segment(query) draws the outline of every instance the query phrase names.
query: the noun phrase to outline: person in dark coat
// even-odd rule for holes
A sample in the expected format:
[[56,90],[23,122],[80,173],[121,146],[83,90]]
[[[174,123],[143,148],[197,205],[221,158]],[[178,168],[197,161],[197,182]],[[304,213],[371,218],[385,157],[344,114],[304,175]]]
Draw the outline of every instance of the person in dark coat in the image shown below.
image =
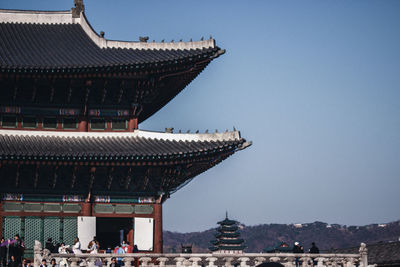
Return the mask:
[[110,267],[120,267],[120,264],[118,263],[116,258],[114,257],[112,257],[111,262],[109,266]]
[[309,253],[316,254],[320,253],[319,252],[319,249],[318,248],[315,244],[315,242],[312,242],[312,246],[309,250]]
[[8,263],[8,267],[18,267],[19,265],[16,261],[14,255],[11,255],[10,260]]
[[13,241],[12,239],[10,242],[9,249],[9,253],[10,257],[14,255],[14,259],[17,265],[21,264],[22,260],[23,250],[23,245],[21,240],[18,234],[16,234]]
[[[319,249],[318,248],[315,244],[315,242],[312,242],[312,246],[309,250],[309,253],[313,254],[317,254],[319,253]],[[313,265],[316,266],[317,264],[317,260],[316,262],[315,258],[313,258]]]
[[[300,253],[304,253],[304,251],[300,246],[299,242],[295,242],[293,248],[293,253],[297,253],[296,254]],[[295,259],[296,267],[299,267],[301,264],[300,259],[299,261],[300,257],[296,257]]]
[[46,259],[42,259],[42,265],[41,263],[40,267],[48,267],[46,261]]
[[8,242],[5,241],[4,237],[2,237],[0,243],[0,266],[3,267],[7,267],[7,248]]

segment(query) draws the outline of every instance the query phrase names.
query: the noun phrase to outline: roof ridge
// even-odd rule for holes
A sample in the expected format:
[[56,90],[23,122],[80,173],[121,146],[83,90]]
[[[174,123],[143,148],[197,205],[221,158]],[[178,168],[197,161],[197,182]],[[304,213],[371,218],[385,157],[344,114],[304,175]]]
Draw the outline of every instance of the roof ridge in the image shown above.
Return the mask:
[[240,137],[240,131],[235,131],[220,133],[168,133],[151,131],[137,130],[133,132],[87,132],[53,131],[36,131],[14,130],[0,130],[0,135],[17,136],[44,136],[67,137],[82,137],[95,138],[130,137],[134,137],[150,139],[155,139],[164,140],[189,142],[216,141],[240,141],[244,140]]
[[44,11],[22,10],[16,10],[0,9],[0,23],[15,23],[38,24],[36,25],[45,24],[79,24],[88,36],[98,47],[103,48],[141,49],[156,50],[187,50],[194,49],[215,48],[216,46],[215,40],[210,35],[210,38],[205,40],[203,38],[199,41],[191,41],[185,42],[181,41],[175,42],[174,41],[168,42],[147,42],[147,38],[140,37],[138,41],[131,41],[111,40],[104,38],[104,32],[98,34],[89,23],[84,12],[80,12],[78,17],[73,10],[61,11]]

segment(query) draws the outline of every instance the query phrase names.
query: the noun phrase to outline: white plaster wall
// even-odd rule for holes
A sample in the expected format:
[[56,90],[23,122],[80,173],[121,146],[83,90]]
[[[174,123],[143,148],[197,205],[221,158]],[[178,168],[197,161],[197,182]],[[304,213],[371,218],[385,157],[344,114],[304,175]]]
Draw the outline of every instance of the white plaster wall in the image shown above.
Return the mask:
[[78,216],[78,224],[77,222],[78,228],[78,237],[80,240],[81,244],[81,248],[82,250],[86,250],[88,245],[91,240],[93,240],[93,237],[96,236],[96,217],[92,216]]
[[144,251],[151,251],[153,250],[154,228],[154,222],[153,218],[135,218],[134,223],[134,244],[137,245],[139,250]]

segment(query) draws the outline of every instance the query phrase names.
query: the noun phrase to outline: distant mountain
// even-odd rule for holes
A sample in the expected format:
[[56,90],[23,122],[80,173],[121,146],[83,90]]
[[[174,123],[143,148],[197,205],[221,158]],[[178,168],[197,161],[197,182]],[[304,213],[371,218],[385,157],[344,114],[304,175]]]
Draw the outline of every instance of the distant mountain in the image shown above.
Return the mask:
[[[357,246],[362,242],[367,243],[374,243],[382,241],[397,241],[400,237],[400,221],[383,224],[374,224],[363,226],[348,226],[336,224],[329,224],[321,222],[308,223],[304,224],[266,224],[254,226],[250,226],[240,225],[240,230],[241,236],[246,242],[247,248],[244,252],[261,252],[266,248],[276,244],[281,241],[292,244],[296,241],[300,242],[307,251],[313,241],[321,250],[325,250],[335,248],[343,248]],[[180,252],[181,248],[181,244],[193,244],[193,252],[208,252],[208,248],[211,240],[213,240],[217,229],[212,229],[201,232],[180,233],[164,231],[164,252]]]

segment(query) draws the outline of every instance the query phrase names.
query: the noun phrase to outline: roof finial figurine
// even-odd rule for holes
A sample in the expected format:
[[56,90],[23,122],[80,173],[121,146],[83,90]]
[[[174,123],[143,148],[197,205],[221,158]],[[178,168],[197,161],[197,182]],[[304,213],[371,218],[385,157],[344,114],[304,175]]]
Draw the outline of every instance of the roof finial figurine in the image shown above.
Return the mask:
[[75,7],[70,10],[72,10],[72,14],[73,18],[78,18],[80,17],[80,13],[85,11],[84,4],[83,5],[83,0],[74,0],[74,5]]
[[226,219],[228,219],[228,212],[226,210]]
[[145,42],[146,44],[149,39],[149,37],[147,36],[143,36],[145,37],[140,36],[139,39],[140,42]]

